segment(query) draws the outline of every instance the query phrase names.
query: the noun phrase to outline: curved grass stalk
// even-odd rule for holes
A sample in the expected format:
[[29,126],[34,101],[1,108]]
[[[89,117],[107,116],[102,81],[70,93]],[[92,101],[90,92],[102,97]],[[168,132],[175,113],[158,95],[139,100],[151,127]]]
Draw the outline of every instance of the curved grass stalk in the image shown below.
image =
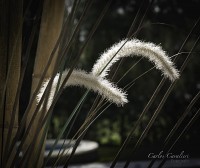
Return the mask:
[[[79,71],[73,71],[75,72],[71,74],[71,78],[69,78],[68,82],[65,87],[72,85],[81,86],[85,86],[85,87],[93,90],[93,88],[90,88],[90,84],[93,83],[93,81],[93,80],[92,80],[92,82],[90,82],[89,81],[91,80],[86,80],[86,81],[84,80],[88,77],[94,79],[99,79],[94,81],[96,81],[101,80],[99,81],[103,81],[104,80],[100,74],[100,77],[95,76],[87,73],[83,71],[81,72],[82,71],[77,72]],[[171,73],[173,74],[171,78],[171,80],[175,80],[175,78],[177,78],[179,74],[178,73],[175,68],[174,68],[176,72],[177,73]],[[55,93],[56,92],[52,91],[56,89],[51,89],[51,91],[50,95]],[[54,78],[54,81],[53,86],[58,84],[57,83],[57,81],[56,83]],[[89,85],[87,87],[88,82],[89,82]],[[46,88],[44,85],[44,89]],[[94,86],[94,84],[91,85]],[[97,90],[98,92],[100,91],[98,90]],[[105,97],[105,95],[102,96]],[[171,64],[172,66],[172,61]],[[49,96],[52,97],[54,96]],[[109,100],[108,97],[107,99]],[[50,101],[52,101],[51,99]],[[173,70],[173,67],[172,68]],[[175,76],[177,77],[174,77]]]
[[[101,13],[97,21],[93,27],[92,30],[89,35],[84,45],[79,53],[79,57],[80,56],[88,42],[91,38],[97,27],[97,26],[100,22],[108,9],[108,8],[110,5],[112,0],[108,1],[106,6],[102,12]],[[67,75],[65,80],[64,80],[62,85],[61,88],[65,87],[64,86],[63,84],[65,84],[71,74],[73,69],[75,65],[73,65],[71,69],[70,68],[71,72],[69,70],[69,74],[68,72],[69,75]],[[52,110],[53,105],[52,105],[52,106],[49,111],[53,111]],[[62,92],[62,88],[61,90],[58,92]],[[59,96],[60,95],[56,95],[56,97]],[[46,120],[45,118],[44,121]],[[86,92],[88,92],[87,90]],[[58,98],[56,98],[54,98],[56,99]],[[55,102],[55,100],[53,101]],[[56,103],[53,103],[54,104]],[[48,117],[48,114],[47,115]]]
[[[174,81],[169,87],[163,97],[160,103],[154,113],[146,127],[139,138],[133,149],[131,153],[131,155],[132,157],[135,153],[136,149],[138,149],[138,147],[139,147],[146,136],[149,130],[152,126],[155,120],[160,112],[160,111],[162,108],[168,97],[175,85],[177,81]],[[191,58],[191,54],[196,46],[197,46],[198,42],[200,38],[200,35],[199,35],[193,46],[190,51],[187,57],[184,61],[180,69],[180,73],[182,73],[183,72],[185,68],[188,63],[189,59]],[[126,162],[124,167],[126,168],[128,167],[131,160],[131,158],[129,157]]]
[[[77,57],[76,57],[74,62],[73,62],[68,74],[67,75],[60,87],[60,88],[54,99],[54,101],[53,101],[51,106],[43,120],[40,124],[40,129],[38,129],[37,135],[36,133],[33,139],[33,143],[36,138],[38,133],[39,133],[41,128],[45,123],[47,119],[51,113],[51,111],[52,111],[55,104],[58,99],[58,98],[61,94],[62,91],[64,87],[64,85],[68,80],[78,60],[81,54],[86,46],[88,42],[89,41],[96,30],[97,27],[100,22],[105,14],[105,13],[107,9],[111,3],[111,1],[112,0],[108,1],[107,5],[101,14],[97,21],[94,25],[90,33],[89,34],[87,39],[80,51]],[[41,99],[41,101],[40,101],[38,105],[40,109],[40,103],[41,102],[43,101],[45,96],[43,95]],[[84,11],[86,11],[91,4],[90,2],[92,1],[89,1],[87,6]],[[49,83],[53,84],[50,82],[52,82],[54,78],[52,78]],[[60,63],[62,59],[60,59],[59,61]],[[53,73],[54,75],[52,76],[55,76],[55,73]],[[68,50],[68,48],[65,49]],[[63,53],[62,57],[64,55]],[[38,110],[39,109],[35,110],[38,111]],[[84,16],[83,14],[82,16]],[[46,93],[46,90],[45,91]]]
[[[84,134],[83,132],[86,132],[88,129],[91,124],[92,126],[92,124],[96,119],[97,121],[97,119],[100,115],[97,116],[97,112],[100,111],[101,115],[104,112],[105,112],[105,110],[109,108],[111,104],[110,103],[106,105],[107,102],[105,102],[103,103],[101,99],[100,103],[100,105],[99,103],[96,107],[95,106],[93,110],[93,108],[89,111],[93,111],[95,113],[91,115],[91,118],[90,116],[88,120],[87,118],[85,122],[77,132],[71,139],[72,140],[74,140],[76,136],[79,136],[75,139],[77,140],[82,137],[83,133]],[[57,161],[55,162],[58,162],[59,158],[63,156],[66,150],[68,151],[65,153],[69,153],[69,148],[68,150],[65,148],[58,157]],[[143,73],[143,75],[147,74],[149,71],[148,69],[148,71]],[[135,80],[136,80],[139,78],[137,77]],[[126,91],[130,88],[124,90],[126,90]],[[103,112],[101,112],[101,108],[102,110]],[[118,80],[117,84],[119,82]],[[106,106],[106,107],[103,106],[107,105]],[[91,121],[92,123],[90,123]],[[68,162],[67,160],[66,162]]]
[[[65,83],[65,87],[73,86],[77,86],[84,87],[95,92],[98,92],[101,96],[109,101],[118,105],[123,105],[128,102],[126,95],[123,91],[119,89],[107,80],[101,78],[93,75],[81,70],[74,70],[70,76],[66,84]],[[51,89],[47,105],[48,110],[50,106],[51,106],[56,89],[59,78],[59,74],[58,73],[54,79]],[[37,101],[39,102],[48,84],[49,80],[47,80],[43,85],[38,95],[37,96]],[[68,73],[68,70],[67,70],[63,72],[61,79],[61,83],[62,83]]]
[[[141,40],[134,39],[127,41],[127,39],[125,39],[120,42],[116,44],[115,44],[100,56],[100,57],[95,64],[92,69],[92,74],[103,77],[107,76],[111,66],[121,58],[131,56],[142,56],[146,58],[150,61],[154,63],[157,69],[161,70],[165,77],[169,78],[172,82],[173,81],[180,77],[179,76],[179,72],[178,71],[175,67],[173,63],[167,55],[162,49],[161,47],[152,43],[145,42],[139,41]],[[116,52],[121,48],[119,47],[123,46],[120,51],[116,54]]]
[[[172,75],[171,75],[172,77],[171,77],[171,80],[175,80],[176,78],[178,78],[179,75],[177,70],[175,68],[173,69],[172,62],[170,62],[171,63],[171,66],[172,68],[171,69],[173,69],[172,71]],[[101,73],[107,72],[106,71],[104,71],[104,69],[101,70],[99,70],[99,76],[102,78],[102,77],[104,77],[104,76],[101,76]],[[119,50],[120,48],[115,50],[117,50],[117,52],[114,53],[120,52],[120,50]],[[106,68],[109,68],[109,63],[106,66],[107,66]],[[92,70],[92,74],[94,69]],[[105,62],[104,62],[104,65],[105,65]],[[105,68],[105,66],[103,68]],[[175,70],[173,71],[173,70]],[[119,51],[118,50],[119,50]],[[168,61],[169,62],[169,61]],[[169,63],[168,64],[169,64]],[[111,66],[111,65],[110,65]],[[95,67],[95,66],[94,67]],[[169,75],[170,76],[170,75]],[[173,78],[173,79],[172,79]]]

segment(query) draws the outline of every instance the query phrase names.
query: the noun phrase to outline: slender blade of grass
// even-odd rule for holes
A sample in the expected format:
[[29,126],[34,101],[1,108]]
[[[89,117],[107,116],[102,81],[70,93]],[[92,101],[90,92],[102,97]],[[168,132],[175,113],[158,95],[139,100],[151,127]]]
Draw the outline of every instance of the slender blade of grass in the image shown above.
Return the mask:
[[[69,17],[68,15],[66,22],[67,28],[66,30],[65,26],[63,27],[64,31],[63,35],[63,41],[64,39],[64,38],[66,35],[64,34],[68,33],[70,33],[65,31],[71,29],[69,28],[73,26],[70,25],[73,25],[72,22],[75,14],[77,10],[78,4],[79,6],[80,1],[76,0],[75,0],[74,4],[73,4],[71,13],[69,13]],[[48,162],[49,158],[51,155],[51,154],[55,147],[59,139],[60,139],[63,133],[61,132],[63,132],[62,129],[60,134],[62,134],[60,135],[58,135],[58,136],[48,155],[46,161],[46,163],[44,163],[45,166],[47,162]],[[61,66],[61,72],[58,80],[57,87],[55,93],[57,93],[57,91],[58,91],[61,79],[63,70],[64,68],[64,62],[66,62],[68,57],[66,57],[65,60]],[[47,120],[48,121],[49,121],[48,123],[50,123],[50,122],[51,115],[50,114]],[[69,122],[64,125],[65,129],[66,129],[67,125],[68,127]],[[61,53],[63,49],[61,47],[60,51],[61,49],[60,53]],[[63,43],[65,41],[61,42]]]
[[[17,133],[15,139],[14,139],[10,149],[9,148],[9,153],[12,152],[14,146],[17,141],[17,140],[21,134],[24,126],[25,126],[25,122],[29,111],[30,111],[31,106],[39,90],[41,85],[49,66],[50,65],[56,50],[57,50],[58,46],[60,42],[62,33],[61,33],[59,37],[51,54],[48,61],[47,65],[44,69],[37,87],[31,98],[28,106],[26,110],[24,115],[23,115],[21,123],[20,128]],[[77,26],[76,27],[72,36],[67,46],[66,46],[61,58],[64,58],[63,57],[65,53],[69,48],[72,44],[72,41],[75,35],[78,31],[80,28],[80,24],[82,23],[84,16],[85,18],[86,10],[87,12],[89,8],[91,4],[92,3],[87,3],[87,5],[84,10],[82,15]],[[33,115],[31,120],[33,120],[34,116],[35,118],[37,114],[42,103],[40,103],[38,104],[38,108],[36,108],[34,115]],[[52,79],[51,79],[47,87],[47,88],[50,87],[50,83],[52,83]],[[23,135],[26,137],[28,132]],[[44,97],[41,100],[41,102],[43,101]],[[60,63],[62,59],[59,60]],[[55,76],[55,71],[53,76]],[[69,73],[68,77],[69,79],[69,75],[70,75]],[[22,146],[23,145],[19,146],[22,147]],[[31,123],[33,123],[32,121]],[[31,125],[30,123],[29,125]]]
[[[106,5],[102,11],[98,19],[97,20],[96,24],[93,26],[92,30],[89,35],[87,42],[85,43],[86,45],[89,39],[90,39],[94,32],[97,28],[97,27],[101,21],[103,17],[107,11],[112,1],[113,0],[109,0],[111,1],[108,1]],[[76,147],[74,147],[72,152],[68,160],[69,162],[70,160],[76,149],[76,148],[78,145],[80,141],[77,143],[76,142]]]
[[[22,26],[23,18],[20,18],[19,22],[17,22],[14,24],[13,25],[17,27],[18,27],[17,32],[15,32],[10,28],[11,26],[11,20],[13,20],[13,16],[11,16],[9,12],[10,12],[11,8],[15,3],[13,2],[4,2],[3,1],[1,10],[4,12],[0,13],[6,12],[3,14],[7,15],[8,26],[6,28],[11,30],[6,32],[7,36],[6,38],[11,39],[12,33],[16,33],[16,36],[14,36],[13,35],[12,40],[14,40],[12,48],[9,47],[12,47],[8,45],[12,45],[10,43],[8,39],[7,41],[7,51],[5,56],[7,59],[7,67],[5,81],[2,91],[1,96],[2,98],[0,104],[0,109],[4,109],[4,104],[6,101],[6,92],[12,70],[12,66],[14,58],[14,53],[16,52],[19,40],[20,40],[22,32]],[[6,142],[3,141],[5,140],[4,138],[5,126],[4,128],[5,122],[5,116],[6,118],[5,112],[7,111],[3,110],[2,117],[2,123],[1,142],[1,159],[0,163],[2,167],[4,167],[5,161],[4,159],[5,155],[3,149]],[[17,7],[14,12],[21,16],[20,12],[22,8],[22,3],[20,2],[18,2],[16,7]],[[4,29],[4,26],[2,26],[2,28],[1,31],[5,33],[2,29]],[[18,88],[18,83],[17,86]],[[9,59],[9,63],[8,61]]]
[[[52,112],[54,106],[63,90],[64,86],[72,72],[80,56],[80,53],[76,58],[73,64],[72,65],[71,69],[70,69],[68,74],[62,84],[60,88],[60,90],[56,95],[54,100],[49,110],[43,120],[38,126],[38,128],[32,141],[33,142],[35,142],[35,140],[41,129],[46,122],[48,117],[51,113],[51,110]],[[57,61],[59,65],[62,61],[66,52],[72,44],[72,41],[75,35],[80,27],[81,22],[82,24],[83,19],[88,11],[90,6],[91,6],[92,2],[93,1],[88,1],[88,2],[82,14],[81,19],[80,19],[78,24],[75,29],[70,41],[63,53],[60,59],[60,60]],[[53,78],[51,78],[47,86],[47,88],[40,101],[33,115],[30,123],[29,124],[28,128],[30,129],[30,126],[34,123],[31,121],[35,120],[32,118],[36,117],[36,116],[43,101],[45,97],[44,95],[46,94],[47,90],[48,89],[49,89],[52,83],[53,79]],[[28,131],[28,129],[27,128],[25,135],[23,137],[23,143],[21,143],[19,147],[17,151],[18,154],[22,146],[21,144],[23,144],[26,138]],[[53,75],[53,77],[55,76],[56,72],[56,70],[54,70]],[[13,160],[13,164],[17,158],[16,156],[15,159]],[[33,145],[30,147],[32,148],[35,146]],[[23,158],[22,156],[22,160],[23,162]],[[90,37],[91,39],[91,34]],[[84,44],[84,46],[83,49],[85,46]]]

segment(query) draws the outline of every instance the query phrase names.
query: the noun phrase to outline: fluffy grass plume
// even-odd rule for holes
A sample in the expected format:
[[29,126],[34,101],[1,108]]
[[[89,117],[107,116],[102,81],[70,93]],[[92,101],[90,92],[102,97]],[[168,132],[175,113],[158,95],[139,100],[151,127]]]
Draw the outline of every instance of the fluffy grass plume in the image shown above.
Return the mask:
[[165,77],[169,78],[172,82],[173,81],[180,77],[179,76],[179,72],[178,71],[175,67],[173,63],[167,55],[165,51],[159,46],[152,43],[139,41],[141,40],[133,39],[129,40],[125,39],[115,44],[102,54],[95,64],[94,65],[92,69],[92,74],[103,77],[103,78],[107,75],[109,71],[111,66],[121,58],[123,57],[127,57],[132,56],[130,57],[137,56],[141,56],[146,58],[150,61],[154,63],[156,68],[160,70],[161,70]]
[[[64,87],[75,86],[84,87],[95,92],[99,94],[104,98],[113,103],[117,104],[118,106],[122,106],[126,103],[128,102],[126,95],[123,91],[119,89],[110,82],[107,80],[97,76],[94,76],[93,74],[80,70],[73,70],[73,71]],[[60,74],[57,74],[54,79],[49,96],[47,104],[47,105],[48,110],[51,105],[54,97]],[[37,96],[37,102],[39,102],[48,84],[49,80],[46,80],[41,88],[39,93]],[[62,74],[61,80],[60,83],[62,84],[65,78],[68,73],[68,70],[65,70]]]
[[[123,105],[128,102],[126,95],[123,91],[115,86],[105,78],[109,71],[111,66],[121,58],[131,56],[142,56],[146,58],[150,61],[154,63],[156,68],[162,71],[165,77],[169,78],[172,81],[176,80],[179,76],[179,72],[175,67],[173,63],[167,55],[165,51],[163,51],[161,47],[152,43],[145,42],[135,39],[129,40],[125,39],[118,43],[113,45],[113,46],[103,53],[94,65],[91,74],[81,70],[74,70],[70,76],[64,87],[75,86],[84,87],[95,92],[96,92],[109,101],[118,105]],[[49,108],[53,100],[58,82],[60,74],[57,74],[53,82],[50,93],[47,105],[47,108]],[[37,101],[39,102],[47,86],[49,79],[43,85],[37,97]],[[60,84],[62,83],[68,73],[68,70],[65,70],[62,75]]]

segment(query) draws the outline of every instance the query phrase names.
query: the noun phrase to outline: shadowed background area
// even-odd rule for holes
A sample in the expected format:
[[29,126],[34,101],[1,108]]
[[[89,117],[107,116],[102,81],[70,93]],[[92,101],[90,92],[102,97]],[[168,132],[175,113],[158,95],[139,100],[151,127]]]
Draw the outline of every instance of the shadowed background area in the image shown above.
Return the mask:
[[[138,15],[131,32],[137,38],[146,41],[150,41],[161,45],[167,52],[171,56],[177,54],[187,35],[191,30],[200,15],[200,1],[196,0],[155,0],[149,8],[146,14],[145,13],[149,3],[147,1],[135,0],[114,0],[109,10],[99,26],[93,37],[84,51],[77,66],[79,68],[90,71],[95,61],[104,50],[113,44],[125,38],[132,23],[136,15]],[[122,108],[119,108],[113,105],[90,127],[84,139],[97,141],[100,145],[99,152],[99,161],[111,161],[128,134],[159,83],[162,77],[159,72],[153,70],[137,80],[128,92],[129,103]],[[187,66],[169,97],[162,110],[137,154],[136,159],[147,159],[148,153],[159,151],[160,145],[186,108],[199,89],[200,91],[199,65],[200,61],[199,48],[198,44]],[[76,105],[76,104],[86,90],[73,87],[65,90],[61,96],[55,107],[49,131],[47,137],[51,139],[56,137]],[[86,38],[92,26],[105,4],[105,1],[95,1],[88,15],[81,28],[76,41],[70,54],[71,60],[77,54]],[[191,158],[200,157],[199,150],[200,132],[199,118],[187,134],[180,140],[175,149],[176,152],[185,151],[189,154]],[[32,56],[28,64],[20,100],[20,112],[22,115],[27,106],[31,82],[31,76],[33,69],[35,50],[33,47]],[[163,89],[137,129],[131,140],[130,146],[135,143],[155,110],[160,102],[164,93],[167,89],[164,84]],[[145,60],[141,60],[127,75],[118,85],[121,88],[153,66]],[[87,114],[88,110],[91,106],[95,98],[95,94],[90,93],[72,129],[68,138],[72,137],[83,123]],[[34,13],[36,12],[38,1],[35,1],[29,11],[25,19],[23,39],[25,44],[29,38],[33,20]],[[138,58],[125,58],[115,79],[116,82],[133,64],[139,60]],[[181,52],[189,52],[193,45],[199,33],[199,26],[194,31],[188,42]],[[183,53],[176,64],[179,69],[188,53]],[[190,117],[200,107],[199,103],[197,102],[190,114]],[[121,161],[127,158],[128,152],[124,152],[121,157]],[[110,79],[115,70],[117,63],[111,72]],[[66,62],[65,67],[69,67],[70,62]],[[165,84],[169,86],[169,80]]]

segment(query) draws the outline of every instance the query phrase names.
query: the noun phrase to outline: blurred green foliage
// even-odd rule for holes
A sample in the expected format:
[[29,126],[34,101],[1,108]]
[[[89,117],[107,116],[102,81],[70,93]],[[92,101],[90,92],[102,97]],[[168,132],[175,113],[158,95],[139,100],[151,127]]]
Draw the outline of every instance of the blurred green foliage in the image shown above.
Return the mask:
[[[196,0],[155,0],[145,17],[142,26],[137,33],[136,37],[143,40],[153,42],[162,46],[168,53],[171,56],[177,53],[184,40],[199,16],[200,1]],[[133,86],[128,92],[128,98],[130,102],[123,108],[118,108],[113,105],[101,116],[89,130],[85,138],[95,140],[104,145],[117,145],[121,144],[127,135],[145,106],[159,82],[161,78],[160,72],[154,70],[149,73],[135,82]],[[148,3],[145,0],[143,7],[140,0],[114,0],[110,9],[101,23],[86,49],[81,57],[78,67],[90,71],[95,61],[102,52],[116,42],[126,37],[128,30],[136,16],[137,11],[141,8],[141,12],[136,20],[133,32],[136,32],[138,26],[145,12]],[[154,143],[163,139],[177,120],[200,87],[199,68],[200,59],[199,54],[194,54],[183,74],[169,98],[150,132],[146,141]],[[85,89],[75,88],[68,88],[62,95],[55,108],[53,120],[49,132],[49,138],[57,137],[56,136],[83,93]],[[74,54],[72,51],[72,56],[77,53],[100,12],[105,4],[105,0],[101,1],[95,1],[87,18],[81,28],[79,35],[79,44],[76,44]],[[122,87],[153,66],[145,60],[142,60],[124,79],[123,81],[119,83],[119,87]],[[95,94],[91,93],[83,107],[77,121],[76,121],[69,138],[75,133],[83,122],[85,117],[95,98]],[[166,87],[164,86],[160,95],[143,120],[143,122],[137,130],[134,138],[139,136],[141,132],[145,127],[151,116],[161,99]],[[139,58],[129,58],[124,61],[115,80],[116,82]],[[189,51],[193,45],[199,32],[195,31],[189,41],[182,51]],[[188,134],[190,141],[194,135],[197,142],[200,138],[196,133],[199,129],[199,125],[195,125],[196,127]],[[179,68],[187,54],[182,54],[177,64]],[[199,44],[195,51],[199,52]]]

